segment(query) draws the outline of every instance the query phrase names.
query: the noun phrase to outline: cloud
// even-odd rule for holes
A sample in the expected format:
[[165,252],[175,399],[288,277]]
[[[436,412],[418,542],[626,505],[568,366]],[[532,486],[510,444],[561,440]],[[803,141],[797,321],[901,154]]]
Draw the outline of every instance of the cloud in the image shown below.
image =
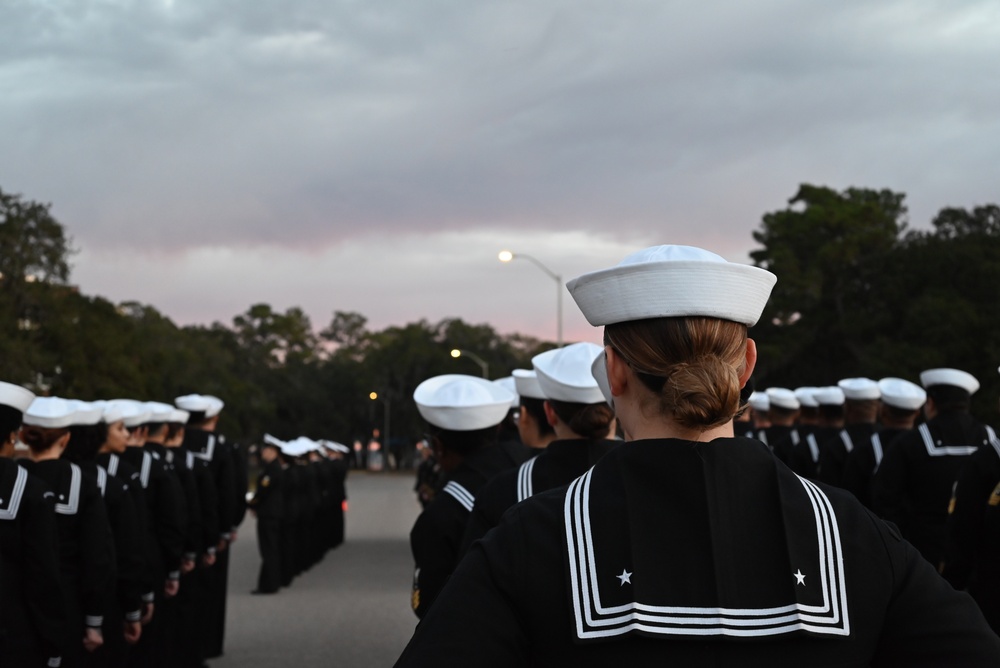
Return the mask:
[[[264,302],[279,310],[301,305],[317,330],[328,324],[335,310],[361,312],[375,330],[425,319],[433,323],[451,317],[474,323],[489,323],[502,333],[519,332],[550,340],[556,340],[556,283],[529,262],[500,263],[496,256],[503,247],[533,256],[566,280],[583,273],[612,265],[645,242],[620,243],[604,235],[493,230],[428,234],[383,235],[355,240],[307,254],[294,249],[207,247],[181,253],[137,252],[124,254],[117,249],[84,249],[78,259],[75,280],[85,294],[99,294],[117,303],[132,300],[152,304],[180,325],[220,321],[227,325],[252,304]],[[587,323],[563,287],[564,332],[566,340],[599,340],[599,333]]]

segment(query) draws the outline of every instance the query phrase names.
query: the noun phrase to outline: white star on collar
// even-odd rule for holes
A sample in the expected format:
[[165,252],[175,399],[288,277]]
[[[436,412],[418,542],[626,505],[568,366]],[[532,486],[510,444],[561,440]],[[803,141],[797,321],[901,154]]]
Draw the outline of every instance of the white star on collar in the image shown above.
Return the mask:
[[797,572],[792,575],[796,578],[796,584],[799,585],[806,586],[804,581],[806,576],[800,572],[797,568]]
[[624,586],[625,583],[631,584],[630,578],[632,574],[631,572],[627,572],[624,568],[622,574],[618,576],[616,576],[621,582],[620,586]]

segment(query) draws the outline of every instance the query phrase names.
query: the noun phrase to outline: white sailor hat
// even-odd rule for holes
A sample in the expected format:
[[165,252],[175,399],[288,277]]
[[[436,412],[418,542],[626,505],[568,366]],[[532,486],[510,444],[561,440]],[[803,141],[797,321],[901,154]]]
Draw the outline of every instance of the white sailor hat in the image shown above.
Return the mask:
[[792,390],[786,388],[776,387],[767,388],[766,392],[770,406],[789,410],[798,410],[800,407],[800,403]]
[[515,369],[512,373],[515,383],[516,391],[520,397],[524,397],[543,400],[547,399],[538,381],[535,370]]
[[871,379],[861,377],[857,378],[848,378],[838,381],[838,387],[842,389],[846,400],[851,400],[858,401],[879,399],[881,395],[877,382]]
[[916,384],[901,378],[889,377],[877,381],[883,403],[900,409],[913,411],[919,409],[926,401],[926,391]]
[[533,357],[532,362],[541,390],[548,399],[583,404],[595,404],[604,403],[605,399],[591,370],[593,363],[603,351],[603,347],[587,342],[581,342],[541,353]]
[[173,424],[179,424],[183,425],[186,424],[190,416],[190,412],[180,409],[173,409],[170,416],[166,421],[166,422]]
[[35,394],[29,390],[25,388],[15,384],[0,381],[0,404],[15,409],[23,414],[31,404],[35,398]]
[[103,406],[93,402],[86,402],[78,400],[67,400],[73,410],[73,414],[71,418],[70,426],[86,426],[95,425],[102,421],[104,412]]
[[971,395],[975,393],[980,387],[979,381],[972,375],[964,371],[951,368],[937,368],[923,371],[920,375],[921,383],[925,389],[935,385],[947,385],[957,387],[966,391]]
[[144,402],[144,408],[150,413],[146,421],[150,423],[158,423],[169,422],[173,416],[175,409],[173,405],[160,402]]
[[333,451],[341,453],[350,453],[351,451],[349,447],[341,443],[328,440],[322,438],[319,442],[322,446]]
[[615,267],[586,274],[567,282],[567,288],[591,325],[597,326],[658,317],[703,316],[729,320],[753,326],[758,320],[776,281],[775,275],[763,269],[727,261],[718,255],[696,247],[673,245],[662,245],[644,249],[630,255]]
[[770,407],[770,401],[767,393],[762,391],[753,391],[748,399],[748,403],[753,410],[761,413],[769,411]]
[[818,388],[810,386],[795,388],[794,392],[802,407],[815,408],[819,406],[819,402],[815,398],[814,393]]
[[149,422],[150,411],[143,402],[130,399],[115,399],[108,402],[111,406],[118,408],[121,412],[121,417],[126,427],[131,428],[138,427]]
[[413,397],[421,416],[431,424],[443,429],[455,431],[470,431],[484,429],[499,424],[506,416],[513,397],[511,392],[485,379],[461,374],[446,374],[428,379],[419,384],[414,392]]
[[812,395],[821,406],[842,406],[845,402],[845,396],[844,392],[840,387],[834,386],[817,387]]
[[72,403],[65,399],[57,397],[36,397],[29,407],[24,411],[23,423],[27,425],[50,429],[66,428],[73,424],[75,409]]
[[520,405],[520,399],[516,388],[516,384],[513,376],[507,376],[492,381],[493,383],[502,387],[513,394],[514,398],[511,403],[510,408],[517,409]]
[[224,407],[224,402],[217,397],[210,395],[205,395],[205,397],[208,401],[209,405],[205,413],[206,418],[211,418],[220,414]]
[[286,442],[276,438],[269,434],[265,433],[263,437],[263,441],[265,446],[269,446],[277,448],[280,452],[285,452],[285,448],[289,445]]
[[102,408],[102,421],[109,425],[122,420],[124,414],[121,406],[113,404],[107,401],[100,400],[92,403]]

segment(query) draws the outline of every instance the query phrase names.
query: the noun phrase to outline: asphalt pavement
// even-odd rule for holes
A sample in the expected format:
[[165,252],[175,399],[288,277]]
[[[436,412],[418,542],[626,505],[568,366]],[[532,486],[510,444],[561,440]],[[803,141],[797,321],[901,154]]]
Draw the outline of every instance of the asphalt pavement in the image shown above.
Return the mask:
[[260,561],[256,545],[255,522],[249,515],[240,529],[231,557],[225,655],[210,662],[212,668],[250,668],[279,666],[357,668],[391,666],[411,636],[417,620],[408,606],[413,570],[407,535],[420,510],[413,491],[414,475],[351,472],[346,483],[349,500],[344,544],[328,553],[323,561],[296,579],[290,587],[275,595],[255,596],[249,593],[255,587]]

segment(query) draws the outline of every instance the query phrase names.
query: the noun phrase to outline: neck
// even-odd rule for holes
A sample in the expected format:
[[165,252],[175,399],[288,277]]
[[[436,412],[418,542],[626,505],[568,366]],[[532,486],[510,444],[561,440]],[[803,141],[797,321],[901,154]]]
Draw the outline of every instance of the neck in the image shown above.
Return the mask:
[[720,426],[703,431],[686,428],[672,421],[662,421],[660,422],[639,424],[634,426],[628,432],[629,440],[664,439],[677,439],[698,442],[708,442],[720,438],[733,438],[734,434],[732,421]]
[[33,461],[37,462],[60,459],[61,451],[56,448],[49,448],[49,449],[41,452],[29,451],[29,458]]

